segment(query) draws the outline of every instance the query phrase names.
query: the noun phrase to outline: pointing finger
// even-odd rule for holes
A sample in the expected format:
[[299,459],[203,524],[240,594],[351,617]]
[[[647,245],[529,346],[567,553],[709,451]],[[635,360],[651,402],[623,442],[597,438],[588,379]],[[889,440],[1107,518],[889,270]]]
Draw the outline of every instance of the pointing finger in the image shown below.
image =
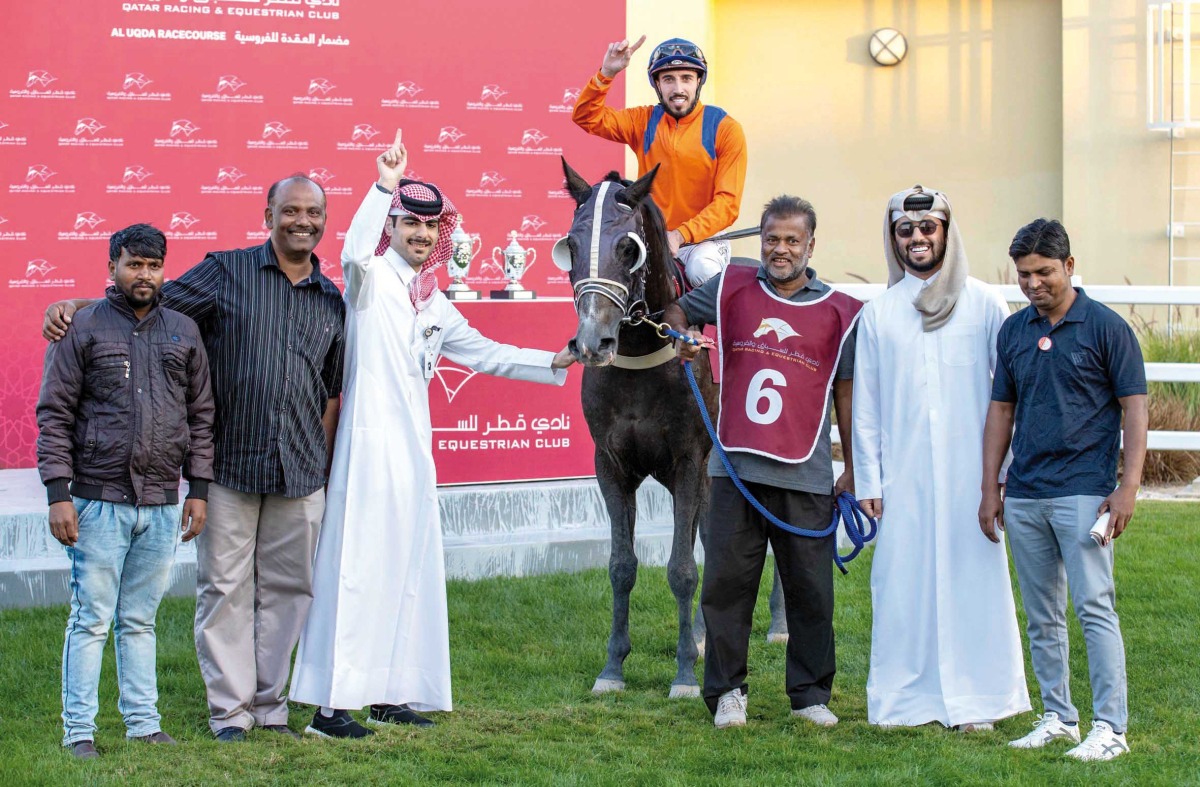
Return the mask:
[[644,33],[633,45],[629,50],[629,54],[631,55],[635,52],[642,46],[646,39],[646,35]]
[[398,128],[396,132],[395,140],[392,147],[399,147],[402,142],[402,130]]

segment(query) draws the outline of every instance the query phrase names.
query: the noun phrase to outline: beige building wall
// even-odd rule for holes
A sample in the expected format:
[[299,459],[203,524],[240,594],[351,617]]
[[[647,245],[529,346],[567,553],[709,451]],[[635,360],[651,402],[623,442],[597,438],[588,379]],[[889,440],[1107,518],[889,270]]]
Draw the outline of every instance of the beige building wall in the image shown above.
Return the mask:
[[[744,125],[751,159],[739,226],[755,225],[763,202],[784,191],[811,199],[819,214],[819,232],[813,265],[826,279],[845,280],[857,276],[883,282],[882,213],[889,194],[917,183],[941,189],[951,196],[975,274],[992,281],[1008,272],[1006,249],[1016,228],[1039,215],[1062,216],[1061,27],[1059,3],[1045,0],[957,1],[876,0],[801,2],[770,0],[668,1],[630,0],[630,37],[648,31],[650,45],[671,35],[694,35],[709,57],[710,75],[703,99],[721,105]],[[879,27],[897,27],[909,40],[909,55],[899,66],[887,68],[873,64],[867,50],[870,34]],[[631,104],[655,99],[644,79],[627,91]],[[741,242],[736,252],[757,256],[757,243]]]
[[[1166,132],[1147,130],[1147,80],[1146,3],[1142,0],[1063,0],[1063,165],[1064,221],[1072,235],[1073,249],[1086,282],[1150,284],[1166,284],[1169,255],[1168,233],[1172,137]],[[1181,181],[1200,187],[1200,160],[1188,167],[1194,156],[1176,156],[1184,166]],[[1200,222],[1200,204],[1191,204],[1186,194],[1175,203],[1182,216]],[[1185,264],[1177,265],[1176,284],[1200,284],[1194,262],[1189,270]],[[1200,140],[1177,139],[1179,150],[1200,150]],[[1188,230],[1200,237],[1200,223]],[[1193,243],[1192,253],[1200,256],[1200,248]],[[1176,254],[1185,253],[1186,238]]]

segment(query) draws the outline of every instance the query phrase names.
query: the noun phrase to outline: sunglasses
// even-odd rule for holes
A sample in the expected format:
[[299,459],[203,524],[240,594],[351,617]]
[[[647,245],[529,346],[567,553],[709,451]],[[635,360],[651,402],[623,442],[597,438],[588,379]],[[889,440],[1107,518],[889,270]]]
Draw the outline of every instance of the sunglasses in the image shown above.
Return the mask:
[[914,234],[914,230],[919,230],[924,237],[931,237],[937,232],[939,225],[937,221],[933,220],[924,220],[915,224],[911,222],[902,222],[897,224],[894,231],[897,236],[901,238],[910,238]]

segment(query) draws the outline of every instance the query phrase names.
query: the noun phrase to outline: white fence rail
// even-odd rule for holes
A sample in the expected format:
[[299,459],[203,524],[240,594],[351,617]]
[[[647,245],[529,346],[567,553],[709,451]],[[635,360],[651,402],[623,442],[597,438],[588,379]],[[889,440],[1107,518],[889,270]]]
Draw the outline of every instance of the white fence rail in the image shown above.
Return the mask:
[[[1172,286],[1091,285],[1086,287],[1087,295],[1092,299],[1110,305],[1128,305],[1132,304],[1200,306],[1200,286]],[[1164,382],[1200,383],[1200,364],[1184,363],[1146,363],[1147,381]],[[1148,448],[1152,450],[1177,451],[1200,451],[1200,432],[1164,431],[1149,431],[1148,436]],[[835,289],[864,301],[877,297],[887,288],[882,284],[852,283],[839,283],[830,285]],[[1018,285],[992,285],[1009,302],[1023,305],[1028,302]],[[833,428],[831,433],[834,443],[841,442],[837,429]],[[1081,285],[1077,277],[1074,284]]]

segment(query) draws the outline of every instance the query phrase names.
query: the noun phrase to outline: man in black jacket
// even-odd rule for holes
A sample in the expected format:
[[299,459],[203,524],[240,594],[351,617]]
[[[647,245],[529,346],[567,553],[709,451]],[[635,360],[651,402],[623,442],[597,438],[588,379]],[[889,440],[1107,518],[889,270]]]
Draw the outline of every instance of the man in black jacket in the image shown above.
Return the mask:
[[63,658],[64,743],[76,757],[94,758],[98,683],[104,645],[114,613],[121,710],[129,738],[150,743],[175,743],[161,728],[157,710],[155,615],[168,584],[178,538],[180,468],[191,484],[182,511],[183,541],[189,541],[205,528],[208,484],[212,481],[214,408],[206,353],[197,326],[190,318],[159,305],[166,241],[160,230],[140,223],[115,233],[110,240],[109,272],[114,282],[103,300],[79,311],[67,338],[48,347],[37,409],[39,473],[48,491],[50,530],[71,558],[71,600]]

